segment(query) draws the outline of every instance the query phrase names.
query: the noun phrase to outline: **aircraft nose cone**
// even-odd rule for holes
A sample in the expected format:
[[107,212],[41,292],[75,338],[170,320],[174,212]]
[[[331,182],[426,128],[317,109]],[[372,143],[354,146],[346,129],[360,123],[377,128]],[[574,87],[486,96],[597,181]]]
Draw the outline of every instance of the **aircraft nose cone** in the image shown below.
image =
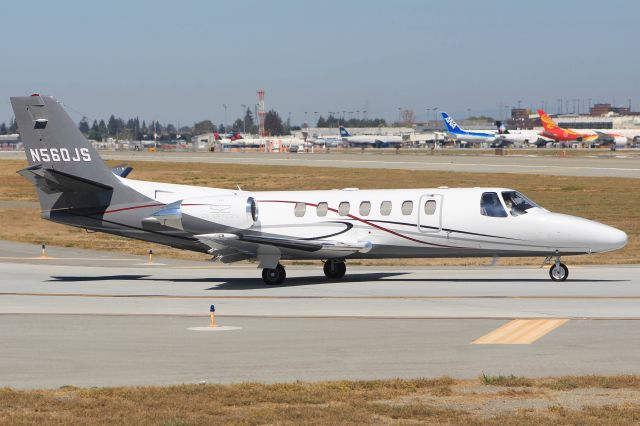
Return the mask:
[[593,250],[599,252],[611,251],[624,247],[628,241],[628,237],[625,232],[613,227],[601,224],[597,224],[597,226],[594,226],[590,235],[594,242],[593,246]]

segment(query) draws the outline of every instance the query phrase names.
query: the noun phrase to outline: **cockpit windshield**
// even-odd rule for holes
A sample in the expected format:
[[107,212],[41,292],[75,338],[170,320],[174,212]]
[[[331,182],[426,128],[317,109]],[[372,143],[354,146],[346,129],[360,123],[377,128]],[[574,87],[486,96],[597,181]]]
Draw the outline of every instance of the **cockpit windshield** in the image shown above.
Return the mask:
[[516,191],[503,191],[501,194],[507,208],[507,209],[512,216],[517,216],[521,215],[526,214],[528,210],[535,207],[539,207],[537,204],[530,200],[522,194]]
[[483,216],[496,217],[507,217],[508,215],[500,201],[497,192],[486,192],[482,194],[480,205],[480,212]]

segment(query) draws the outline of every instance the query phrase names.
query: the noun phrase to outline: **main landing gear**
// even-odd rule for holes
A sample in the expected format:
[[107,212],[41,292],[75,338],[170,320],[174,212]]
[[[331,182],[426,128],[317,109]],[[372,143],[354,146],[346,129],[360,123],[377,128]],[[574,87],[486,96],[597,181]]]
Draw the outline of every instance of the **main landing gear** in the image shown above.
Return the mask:
[[560,257],[558,256],[549,271],[550,278],[554,281],[564,281],[568,278],[569,272],[568,267],[564,264],[560,262]]
[[284,267],[279,262],[275,269],[267,268],[263,269],[262,276],[264,282],[268,285],[278,285],[283,283],[286,277],[286,272]]
[[[343,278],[346,272],[346,265],[344,260],[340,259],[330,259],[325,262],[323,270],[327,278],[333,280],[337,280]],[[279,263],[275,268],[265,268],[262,272],[262,278],[265,284],[270,285],[280,285],[286,280],[286,272],[284,266]]]
[[344,260],[340,260],[330,259],[325,262],[323,269],[326,277],[330,279],[335,280],[343,278],[346,272],[346,265]]

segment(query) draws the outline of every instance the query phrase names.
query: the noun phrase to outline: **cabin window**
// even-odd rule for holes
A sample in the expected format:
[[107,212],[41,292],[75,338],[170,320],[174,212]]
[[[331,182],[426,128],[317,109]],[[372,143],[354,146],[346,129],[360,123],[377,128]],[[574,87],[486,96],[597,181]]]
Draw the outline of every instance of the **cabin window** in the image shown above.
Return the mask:
[[391,201],[383,201],[380,206],[380,212],[382,216],[389,216],[392,210],[392,205]]
[[523,195],[515,191],[504,191],[501,193],[507,209],[512,216],[518,216],[527,213],[527,210],[538,206],[532,201]]
[[368,201],[362,201],[359,207],[359,212],[361,216],[368,216],[371,210],[371,203]]
[[436,210],[437,204],[435,200],[427,200],[425,203],[424,207],[424,211],[426,215],[434,215],[434,214]]
[[302,202],[297,202],[296,204],[295,202],[294,213],[296,217],[302,217],[305,215],[306,211],[306,203]]
[[349,214],[350,208],[350,203],[348,202],[342,202],[339,204],[338,211],[339,215],[343,216],[347,216]]
[[403,215],[411,215],[413,211],[413,201],[407,200],[409,201],[404,201],[401,206],[401,210]]
[[493,192],[486,192],[481,195],[480,211],[482,215],[492,217],[507,217],[507,213],[501,203],[497,193]]
[[318,203],[316,211],[317,211],[317,216],[322,217],[327,216],[328,206],[327,202],[321,202],[319,203]]

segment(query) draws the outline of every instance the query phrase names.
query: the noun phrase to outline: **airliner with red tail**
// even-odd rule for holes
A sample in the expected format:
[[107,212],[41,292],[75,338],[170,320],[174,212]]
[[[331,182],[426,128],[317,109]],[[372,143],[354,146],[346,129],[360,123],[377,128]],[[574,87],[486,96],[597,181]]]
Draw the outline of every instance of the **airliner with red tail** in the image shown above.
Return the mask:
[[539,109],[537,110],[544,129],[540,134],[541,136],[552,139],[558,142],[577,141],[582,142],[597,139],[597,134],[593,133],[580,133],[573,130],[559,127],[554,121],[544,110]]
[[623,148],[627,146],[629,138],[635,138],[638,134],[637,130],[623,130],[609,131],[590,129],[584,129],[581,131],[559,127],[552,118],[547,115],[544,111],[539,109],[538,111],[544,130],[540,135],[554,140],[558,142],[567,142],[571,141],[584,142],[592,142],[592,145],[599,146],[610,146],[616,148]]

